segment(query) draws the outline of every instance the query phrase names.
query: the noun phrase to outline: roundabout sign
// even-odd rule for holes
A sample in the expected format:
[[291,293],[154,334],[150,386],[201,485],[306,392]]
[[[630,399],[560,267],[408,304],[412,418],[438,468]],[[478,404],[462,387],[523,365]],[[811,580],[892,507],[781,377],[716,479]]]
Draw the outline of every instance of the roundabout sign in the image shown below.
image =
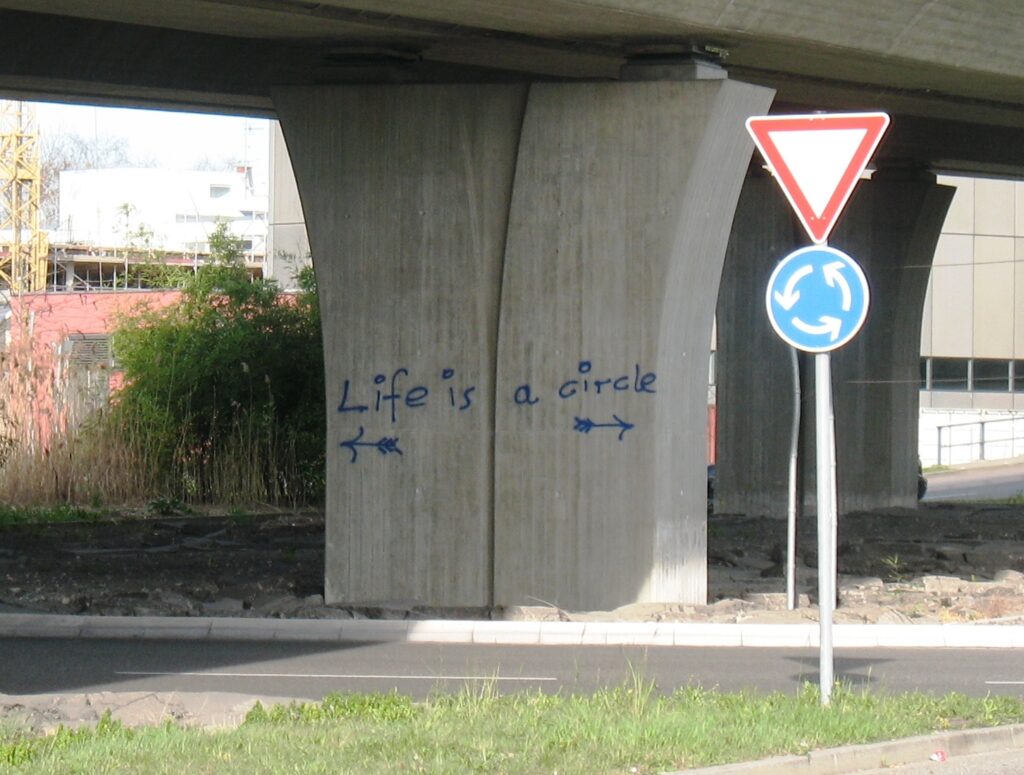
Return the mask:
[[859,332],[866,318],[870,297],[868,285],[862,269],[850,256],[834,248],[816,245],[795,251],[782,260],[775,268],[768,283],[766,294],[766,306],[771,325],[780,338],[799,350],[815,353],[829,352],[846,344]]

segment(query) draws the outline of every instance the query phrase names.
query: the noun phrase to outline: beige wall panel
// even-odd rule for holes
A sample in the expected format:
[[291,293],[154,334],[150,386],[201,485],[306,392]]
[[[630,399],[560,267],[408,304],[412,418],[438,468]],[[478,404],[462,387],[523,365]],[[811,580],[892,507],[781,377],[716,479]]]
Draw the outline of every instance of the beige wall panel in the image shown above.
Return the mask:
[[1024,237],[1024,181],[1019,181],[1014,183],[1015,213],[1015,234],[1019,237]]
[[975,233],[981,235],[1014,236],[1015,230],[1014,182],[1010,181],[979,178],[975,182],[975,195],[974,199],[975,215]]
[[[1016,359],[1024,359],[1024,266],[1016,265],[1015,269],[1013,286],[1014,290],[1014,340],[1013,349],[1004,357],[1012,357]],[[1021,305],[1019,309],[1016,305]]]
[[922,317],[921,350],[922,357],[929,357],[932,353],[932,348],[933,336],[932,327],[934,319],[933,306],[934,295],[933,290],[933,284],[929,278],[928,287],[926,293]]
[[973,344],[973,311],[974,303],[973,284],[974,266],[970,264],[963,266],[935,266],[932,271],[933,316],[932,327],[933,335],[932,356],[972,358]]
[[1015,259],[1015,239],[1012,237],[979,235],[974,238],[974,252],[975,262],[979,264],[991,264],[995,263],[1012,264]]
[[1013,350],[1014,328],[1014,265],[1010,263],[989,265],[981,264],[975,265],[973,287],[974,303],[973,354],[974,358],[1004,358]]
[[952,234],[943,232],[939,237],[934,258],[933,271],[943,266],[970,266],[974,260],[974,236],[970,234]]
[[973,395],[973,407],[981,409],[998,410],[1009,411],[1013,409],[1014,402],[1012,394],[1008,393],[982,392],[975,392]]
[[943,233],[968,234],[974,234],[974,197],[975,179],[956,176],[939,176],[937,179],[940,184],[954,186],[957,190],[943,226]]
[[932,399],[930,408],[937,409],[970,409],[974,408],[973,394],[965,392],[939,391],[933,391],[931,394]]

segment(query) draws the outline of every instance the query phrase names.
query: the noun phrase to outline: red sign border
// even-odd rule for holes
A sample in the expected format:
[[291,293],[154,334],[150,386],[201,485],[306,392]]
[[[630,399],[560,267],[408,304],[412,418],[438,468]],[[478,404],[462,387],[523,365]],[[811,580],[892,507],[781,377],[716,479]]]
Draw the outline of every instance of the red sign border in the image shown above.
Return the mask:
[[[890,118],[885,112],[863,113],[782,115],[751,117],[746,120],[747,129],[811,239],[816,244],[825,244],[840,215],[890,122]],[[850,129],[865,130],[864,136],[821,215],[816,215],[770,135],[774,132],[784,131],[845,130]]]

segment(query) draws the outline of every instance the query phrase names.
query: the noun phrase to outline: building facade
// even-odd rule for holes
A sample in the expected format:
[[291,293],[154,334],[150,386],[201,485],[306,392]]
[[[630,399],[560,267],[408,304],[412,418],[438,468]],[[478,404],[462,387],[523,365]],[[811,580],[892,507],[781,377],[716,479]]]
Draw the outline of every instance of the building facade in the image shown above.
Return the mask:
[[1024,420],[1016,420],[1016,414],[1024,411],[1024,310],[1017,309],[1017,299],[1024,299],[1024,181],[942,176],[940,182],[957,188],[936,250],[923,321],[921,351],[921,455],[925,465],[1024,455]]

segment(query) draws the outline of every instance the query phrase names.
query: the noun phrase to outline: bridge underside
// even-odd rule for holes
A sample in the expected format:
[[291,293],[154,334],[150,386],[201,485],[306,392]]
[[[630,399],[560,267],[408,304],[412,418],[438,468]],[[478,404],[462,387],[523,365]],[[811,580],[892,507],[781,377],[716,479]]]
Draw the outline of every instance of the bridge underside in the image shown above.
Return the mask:
[[864,260],[877,303],[861,341],[838,356],[837,417],[857,428],[839,448],[849,496],[860,505],[903,502],[912,497],[916,414],[915,373],[926,265],[949,197],[930,174],[943,171],[1024,175],[1024,60],[1019,43],[1023,14],[1014,0],[980,4],[978,10],[925,2],[848,4],[839,0],[751,0],[747,2],[631,0],[450,0],[300,1],[0,0],[0,95],[278,116],[282,122],[300,189],[321,291],[329,405],[327,596],[360,604],[400,600],[447,606],[509,605],[543,601],[568,608],[607,608],[638,601],[703,601],[706,591],[704,470],[707,352],[723,266],[726,272],[719,318],[723,346],[724,496],[773,506],[777,440],[770,396],[789,390],[786,360],[754,315],[763,291],[759,273],[800,240],[770,180],[747,174],[752,150],[742,120],[770,109],[887,110],[895,119],[876,160],[882,173],[860,190],[835,238]]

